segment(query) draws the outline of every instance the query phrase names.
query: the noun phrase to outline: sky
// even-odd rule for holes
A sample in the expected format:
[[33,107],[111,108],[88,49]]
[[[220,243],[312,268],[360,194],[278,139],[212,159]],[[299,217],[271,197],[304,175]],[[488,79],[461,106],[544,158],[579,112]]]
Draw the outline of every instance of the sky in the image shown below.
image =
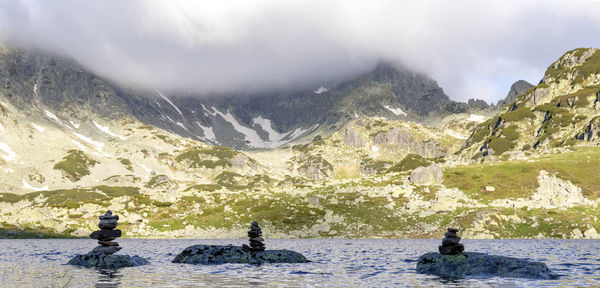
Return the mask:
[[78,0],[0,0],[0,36],[3,41],[15,41],[19,44],[45,49],[70,56],[98,74],[126,84],[170,90],[194,91],[199,94],[298,88],[315,88],[370,71],[379,60],[393,61],[428,75],[437,81],[451,99],[463,101],[472,97],[495,102],[505,96],[514,81],[521,79],[537,84],[548,66],[568,50],[580,47],[600,47],[600,0],[535,1],[531,0],[453,0],[386,1],[326,0],[179,1],[175,0],[82,1]]

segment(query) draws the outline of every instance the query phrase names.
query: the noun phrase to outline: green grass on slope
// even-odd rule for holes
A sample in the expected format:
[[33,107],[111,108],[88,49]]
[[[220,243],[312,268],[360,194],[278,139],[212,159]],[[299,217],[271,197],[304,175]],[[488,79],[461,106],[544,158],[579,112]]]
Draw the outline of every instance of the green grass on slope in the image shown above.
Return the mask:
[[88,157],[86,154],[79,150],[69,150],[67,155],[63,159],[63,160],[55,164],[53,168],[62,172],[64,176],[74,182],[79,181],[82,177],[90,174],[90,168],[100,163]]
[[[600,158],[600,148],[596,147],[577,148],[576,151],[558,154],[546,155],[531,162],[520,160],[486,164],[476,164],[445,169],[444,174],[444,184],[448,187],[455,187],[461,190],[474,199],[485,201],[507,198],[521,198],[531,196],[536,190],[538,186],[537,176],[540,170],[545,170],[561,179],[570,181],[582,189],[583,194],[593,200],[600,196]],[[496,187],[494,192],[485,192],[486,185]]]

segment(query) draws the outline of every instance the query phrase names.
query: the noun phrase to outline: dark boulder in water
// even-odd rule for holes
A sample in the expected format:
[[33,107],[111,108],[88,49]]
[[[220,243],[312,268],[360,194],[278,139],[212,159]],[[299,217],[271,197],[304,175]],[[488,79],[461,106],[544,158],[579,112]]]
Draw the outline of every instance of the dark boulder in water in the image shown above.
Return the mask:
[[449,278],[456,279],[468,277],[482,278],[493,277],[523,278],[538,279],[557,279],[559,276],[551,271],[545,263],[530,261],[523,259],[472,252],[462,252],[464,253],[453,255],[447,255],[439,253],[429,253],[421,256],[418,260],[416,271],[422,274],[430,274],[439,276],[443,278]]
[[149,263],[148,261],[138,256],[120,255],[113,255],[122,249],[117,242],[111,241],[122,235],[121,230],[113,230],[117,227],[119,216],[117,215],[113,215],[109,209],[104,215],[99,216],[100,221],[97,226],[102,230],[94,231],[90,236],[90,238],[98,240],[98,246],[88,253],[83,255],[77,255],[66,264],[86,267],[109,268],[113,268],[130,267],[144,265]]
[[148,261],[143,258],[136,256],[108,254],[95,252],[91,252],[83,255],[77,255],[66,264],[80,266],[91,268],[92,267],[109,269],[113,269],[125,267],[132,267],[136,266],[145,265],[149,263]]
[[200,264],[224,264],[229,263],[252,264],[275,263],[304,263],[309,262],[302,254],[288,250],[274,250],[254,251],[231,245],[201,245],[189,246],[174,258],[173,263]]

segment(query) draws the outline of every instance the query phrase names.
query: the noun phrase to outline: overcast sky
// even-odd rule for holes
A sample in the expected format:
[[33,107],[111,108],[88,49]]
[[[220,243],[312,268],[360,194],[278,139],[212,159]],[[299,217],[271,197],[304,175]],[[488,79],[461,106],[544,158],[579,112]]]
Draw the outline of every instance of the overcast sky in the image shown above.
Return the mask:
[[548,65],[567,50],[579,47],[600,47],[600,1],[584,0],[544,1],[511,0],[493,1],[426,1],[362,1],[342,0],[266,1],[258,0],[224,1],[161,1],[139,0],[120,1],[0,0],[0,36],[70,55],[97,73],[128,83],[164,89],[191,89],[202,93],[246,89],[265,89],[308,85],[315,88],[326,82],[341,79],[373,68],[379,58],[399,61],[434,78],[452,99],[464,101],[470,98],[478,98],[494,102],[505,96],[511,84],[519,78],[537,84]]

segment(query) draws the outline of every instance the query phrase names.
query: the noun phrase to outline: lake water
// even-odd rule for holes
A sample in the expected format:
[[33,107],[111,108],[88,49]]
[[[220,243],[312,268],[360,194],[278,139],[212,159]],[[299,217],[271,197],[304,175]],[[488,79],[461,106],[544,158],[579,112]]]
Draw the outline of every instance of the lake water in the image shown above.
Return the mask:
[[247,241],[241,240],[163,240],[119,239],[122,249],[119,254],[139,255],[150,260],[151,265],[107,271],[63,265],[75,254],[85,254],[96,245],[94,240],[86,239],[62,240],[46,240],[0,240],[0,287],[182,287],[205,286],[233,287],[248,286],[282,287],[315,286],[344,287],[435,287],[444,285],[452,287],[481,287],[600,286],[600,241],[594,240],[463,240],[467,251],[480,252],[531,259],[547,263],[552,271],[564,275],[558,280],[503,279],[499,278],[479,279],[470,279],[451,282],[434,277],[415,273],[416,259],[424,253],[436,250],[441,240],[412,240],[380,239],[356,240],[334,239],[292,240],[266,240],[267,249],[290,249],[301,253],[314,262],[302,264],[273,264],[256,266],[239,264],[204,266],[170,263],[174,256],[186,247],[196,244],[228,244],[241,245]]

